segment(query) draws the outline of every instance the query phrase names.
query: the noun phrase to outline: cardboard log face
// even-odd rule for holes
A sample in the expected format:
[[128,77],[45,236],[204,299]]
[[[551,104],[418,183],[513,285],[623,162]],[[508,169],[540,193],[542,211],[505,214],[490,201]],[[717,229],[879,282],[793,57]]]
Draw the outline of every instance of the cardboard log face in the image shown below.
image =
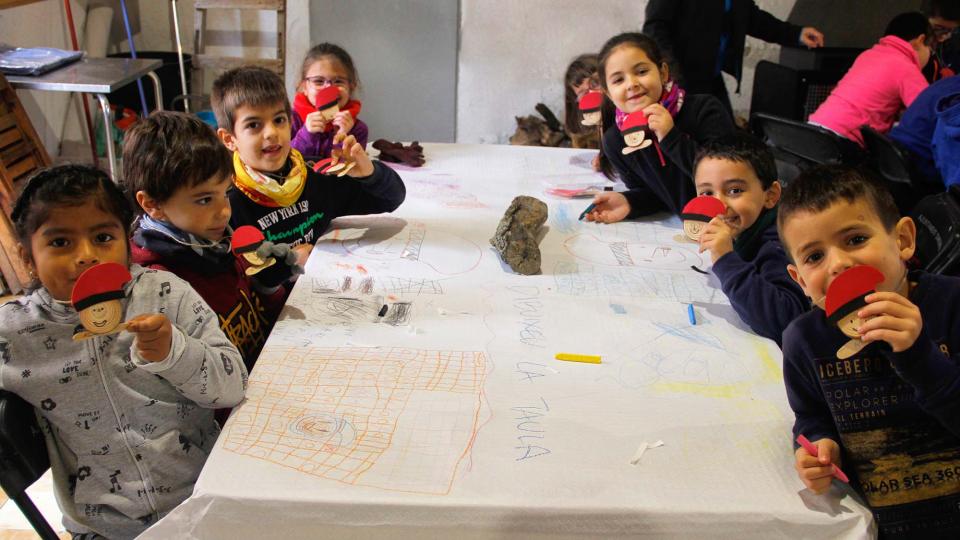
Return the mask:
[[124,286],[133,278],[126,266],[116,263],[103,263],[89,268],[80,275],[74,285],[71,295],[71,301],[78,314],[81,324],[85,330],[74,335],[75,340],[113,333],[125,329],[126,325],[122,323],[123,313],[122,299],[125,297]]
[[318,92],[315,98],[316,104],[316,109],[320,112],[325,121],[331,121],[340,110],[338,105],[340,96],[338,87],[331,85],[323,88]]
[[861,339],[858,330],[865,321],[856,314],[866,304],[865,297],[876,290],[877,286],[885,280],[883,274],[878,270],[870,266],[860,265],[845,270],[832,281],[827,290],[825,312],[829,321],[836,325],[845,336],[852,338],[837,351],[838,358],[845,359],[860,351],[865,345]]
[[688,238],[695,241],[699,241],[703,231],[707,224],[713,219],[726,213],[726,207],[720,199],[707,195],[701,195],[689,201],[682,210],[680,216],[683,221],[683,229]]
[[264,259],[257,254],[257,250],[265,240],[263,233],[255,227],[249,225],[245,225],[237,228],[234,232],[231,244],[231,248],[234,254],[240,256],[250,265],[245,270],[246,275],[251,276],[266,268],[273,265],[276,261],[271,257]]
[[698,220],[683,220],[683,231],[688,238],[695,241],[699,241],[701,235],[706,223]]
[[582,118],[581,123],[588,126],[594,126],[599,124],[601,119],[601,114],[598,110],[597,112],[593,112],[585,113]]
[[79,313],[80,321],[84,328],[90,332],[98,335],[109,334],[120,324],[122,317],[122,303],[118,300],[105,301],[89,307]]

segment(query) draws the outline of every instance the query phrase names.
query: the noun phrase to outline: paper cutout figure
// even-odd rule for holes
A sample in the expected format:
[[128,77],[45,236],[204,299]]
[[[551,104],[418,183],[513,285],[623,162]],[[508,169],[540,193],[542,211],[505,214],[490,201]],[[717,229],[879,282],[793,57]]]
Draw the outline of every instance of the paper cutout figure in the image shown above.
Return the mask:
[[121,301],[125,295],[122,287],[133,278],[126,266],[116,263],[103,263],[92,267],[83,272],[74,284],[71,295],[71,302],[78,313],[83,329],[74,334],[73,340],[82,340],[101,335],[106,335],[126,330],[127,322],[121,322],[123,317],[123,307]]
[[843,334],[852,338],[837,351],[837,358],[842,359],[847,358],[858,352],[866,345],[861,339],[858,331],[864,320],[857,316],[857,311],[866,305],[865,297],[876,290],[877,285],[884,280],[883,274],[878,270],[870,266],[861,265],[853,267],[845,271],[835,278],[828,288],[826,298],[825,310],[828,321],[837,325]]
[[726,207],[720,200],[714,197],[705,195],[701,195],[689,201],[684,207],[680,216],[683,222],[683,231],[689,239],[699,242],[703,230],[706,224],[718,215],[723,215],[726,211]]
[[621,132],[627,145],[621,152],[626,155],[649,146],[653,143],[653,139],[654,135],[648,124],[647,118],[642,111],[636,111],[627,115],[621,127]]
[[338,105],[340,97],[339,88],[335,86],[331,85],[325,87],[318,91],[315,98],[315,104],[316,108],[321,114],[324,119],[329,122],[333,120],[335,116],[340,110]]
[[598,91],[589,91],[580,98],[578,104],[579,109],[582,115],[581,124],[591,126],[598,125],[601,120],[601,107],[603,98],[603,94]]
[[276,260],[272,257],[263,260],[257,253],[257,250],[265,240],[263,233],[258,229],[249,225],[244,225],[234,230],[231,242],[231,248],[234,254],[241,257],[250,264],[245,270],[246,275],[251,276],[275,264]]

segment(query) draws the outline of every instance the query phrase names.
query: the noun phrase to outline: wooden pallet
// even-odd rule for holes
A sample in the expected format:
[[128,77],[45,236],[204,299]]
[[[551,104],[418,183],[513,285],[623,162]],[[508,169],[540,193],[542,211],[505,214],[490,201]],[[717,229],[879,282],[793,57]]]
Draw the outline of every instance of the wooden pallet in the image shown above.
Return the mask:
[[22,182],[36,170],[50,165],[50,159],[19,100],[15,92],[2,75],[0,75],[0,210],[0,271],[10,290],[15,293],[20,293],[29,280],[28,274],[20,259],[17,250],[17,239],[9,215]]
[[[196,0],[194,7],[195,23],[194,54],[192,64],[195,69],[194,88],[203,88],[203,69],[210,69],[217,73],[247,65],[260,66],[275,72],[283,78],[285,69],[285,28],[286,0]],[[275,58],[261,58],[227,57],[208,54],[204,52],[206,44],[205,40],[207,13],[210,9],[225,10],[255,10],[276,12],[277,22],[277,45]]]

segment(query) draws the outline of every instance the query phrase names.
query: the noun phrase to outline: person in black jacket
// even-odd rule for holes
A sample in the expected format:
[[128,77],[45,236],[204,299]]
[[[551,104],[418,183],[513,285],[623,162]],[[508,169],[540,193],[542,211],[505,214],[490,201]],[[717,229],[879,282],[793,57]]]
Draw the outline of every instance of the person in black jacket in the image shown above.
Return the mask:
[[759,8],[753,0],[650,0],[646,7],[643,32],[653,37],[674,65],[676,76],[689,93],[711,94],[717,97],[732,116],[732,108],[721,73],[725,71],[736,79],[738,93],[742,72],[745,37],[749,35],[766,41],[783,45],[805,45],[811,48],[824,46],[824,35],[813,27],[800,27],[780,20]]
[[[614,122],[610,122],[602,138],[601,151],[628,189],[623,192],[602,192],[593,199],[594,209],[585,216],[590,221],[611,223],[664,211],[678,215],[686,203],[696,195],[693,179],[693,164],[697,148],[706,142],[733,132],[732,119],[717,99],[708,95],[689,95],[670,79],[670,70],[653,38],[639,33],[624,33],[609,39],[600,52],[599,76],[606,98],[605,107],[615,106]],[[627,150],[621,125],[629,130],[627,117],[644,114],[654,144],[634,152]]]

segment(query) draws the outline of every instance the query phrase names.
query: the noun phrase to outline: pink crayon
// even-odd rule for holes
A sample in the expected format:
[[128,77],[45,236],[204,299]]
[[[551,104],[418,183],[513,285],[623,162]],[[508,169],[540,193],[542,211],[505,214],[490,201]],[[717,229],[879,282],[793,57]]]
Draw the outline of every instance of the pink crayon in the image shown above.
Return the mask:
[[[818,448],[810,442],[804,435],[800,434],[796,440],[811,456],[818,457]],[[845,483],[849,483],[849,479],[845,473],[840,468],[835,465],[831,464],[834,477]]]

